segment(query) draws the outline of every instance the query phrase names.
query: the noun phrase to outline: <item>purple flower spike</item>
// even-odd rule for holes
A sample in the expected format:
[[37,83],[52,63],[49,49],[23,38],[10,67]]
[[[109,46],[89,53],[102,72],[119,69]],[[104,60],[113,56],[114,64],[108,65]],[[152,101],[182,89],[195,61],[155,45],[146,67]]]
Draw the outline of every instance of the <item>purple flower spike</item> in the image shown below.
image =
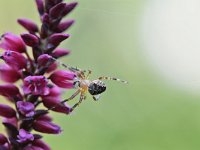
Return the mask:
[[65,31],[71,27],[74,23],[76,21],[72,20],[66,20],[68,21],[61,22],[56,29],[57,30],[55,31],[60,33]]
[[58,125],[51,123],[53,122],[43,121],[38,120],[34,122],[33,126],[34,130],[44,133],[51,134],[57,134],[61,133],[61,129]]
[[[34,134],[34,130],[42,133],[53,134],[57,134],[61,133],[61,127],[53,123],[52,124],[53,117],[49,116],[51,111],[57,112],[65,114],[70,114],[72,110],[66,103],[62,103],[61,94],[61,88],[74,88],[74,82],[78,80],[77,73],[76,71],[72,72],[68,69],[64,70],[57,70],[59,63],[55,60],[67,55],[71,52],[69,50],[57,47],[66,39],[70,36],[63,32],[74,24],[74,20],[63,19],[64,17],[70,13],[76,6],[78,2],[71,2],[67,3],[62,0],[35,0],[39,14],[41,26],[38,26],[34,21],[23,18],[17,20],[22,27],[28,31],[28,33],[23,33],[18,36],[11,33],[6,33],[0,37],[0,48],[4,49],[3,53],[0,55],[0,59],[4,61],[4,63],[0,65],[0,82],[4,81],[13,84],[6,84],[4,85],[0,84],[0,95],[11,102],[11,106],[0,104],[0,117],[2,117],[2,123],[6,130],[7,137],[0,133],[0,150],[50,150],[50,147],[42,141],[43,136],[38,133]],[[19,88],[17,87],[18,83],[14,83],[22,79],[22,84]],[[29,45],[30,52],[26,51]],[[23,90],[23,94],[19,92]]]
[[20,39],[22,38],[18,36],[11,33],[5,33],[2,37],[2,41],[0,43],[0,48],[2,48],[6,50],[10,50],[15,51],[21,53],[25,52],[26,51],[26,47],[22,39]]
[[9,66],[5,64],[0,64],[0,77],[3,81],[11,83],[13,83],[20,79],[21,76],[19,72],[13,69]]
[[70,54],[70,51],[66,49],[61,48],[57,48],[56,51],[55,49],[51,55],[55,58],[61,58],[62,57]]
[[27,45],[31,47],[35,47],[39,44],[39,40],[38,37],[32,34],[22,34],[21,36],[23,40],[26,44]]
[[7,64],[14,69],[19,70],[20,70],[26,67],[27,61],[25,57],[20,53],[14,51],[10,51],[8,50],[4,52],[2,56],[2,58],[6,63]]
[[49,93],[49,88],[47,86],[48,80],[43,76],[29,76],[25,78],[24,81],[23,89],[25,94],[41,95],[48,95]]
[[18,21],[17,19],[18,23],[31,33],[39,32],[38,31],[38,27],[35,23],[28,19],[18,19]]
[[63,41],[68,38],[69,38],[69,34],[56,33],[52,35],[51,35],[49,39],[49,41],[52,45],[57,46]]
[[76,77],[76,74],[74,72],[62,70],[57,70],[59,71],[55,71],[50,77],[51,81],[58,86],[62,88],[72,88],[74,87],[73,82],[73,81]]
[[34,140],[34,136],[30,133],[24,130],[25,129],[20,129],[19,131],[19,135],[17,136],[18,140],[16,140],[20,143],[24,143],[29,142]]
[[33,104],[29,102],[18,101],[17,104],[18,111],[23,115],[27,117],[31,117],[34,116],[35,112],[34,114],[34,110],[35,108]]
[[1,104],[0,105],[0,116],[8,118],[11,118],[16,116],[16,113],[14,109],[7,105]]
[[60,3],[51,8],[49,13],[51,18],[54,19],[62,17],[62,14],[66,6],[66,3]]

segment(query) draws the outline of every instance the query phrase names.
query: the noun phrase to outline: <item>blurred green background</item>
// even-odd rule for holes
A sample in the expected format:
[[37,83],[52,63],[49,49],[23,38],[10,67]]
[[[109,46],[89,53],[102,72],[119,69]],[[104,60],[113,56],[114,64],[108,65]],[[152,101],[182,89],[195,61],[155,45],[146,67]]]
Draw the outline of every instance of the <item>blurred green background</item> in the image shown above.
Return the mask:
[[[79,0],[79,7],[67,18],[72,18],[76,19],[76,23],[68,32],[73,36],[61,46],[72,50],[72,54],[62,61],[68,64],[93,71],[91,78],[92,79],[102,75],[115,76],[129,81],[128,85],[123,84],[110,81],[107,82],[108,89],[102,96],[99,102],[94,102],[89,95],[87,99],[72,115],[68,116],[53,113],[56,123],[60,124],[64,131],[61,135],[45,135],[46,142],[50,144],[53,150],[135,150],[198,150],[200,146],[199,137],[200,139],[200,103],[199,96],[195,96],[179,89],[176,89],[169,85],[158,75],[151,68],[143,56],[142,50],[137,38],[137,22],[140,18],[141,12],[146,1],[144,0]],[[9,1],[3,0],[0,3],[0,34],[9,31],[19,34],[26,31],[16,23],[16,18],[30,18],[39,23],[38,15],[33,0],[13,0]],[[65,97],[69,95],[67,91]],[[3,133],[3,127],[1,126],[1,130]]]

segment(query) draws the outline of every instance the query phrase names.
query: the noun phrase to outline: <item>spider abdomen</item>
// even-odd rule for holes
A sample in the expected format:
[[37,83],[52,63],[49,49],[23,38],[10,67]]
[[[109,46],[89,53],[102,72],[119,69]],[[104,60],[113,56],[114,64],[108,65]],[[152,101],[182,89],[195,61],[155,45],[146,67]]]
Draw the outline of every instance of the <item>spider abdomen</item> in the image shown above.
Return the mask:
[[88,88],[89,93],[92,95],[97,95],[102,93],[106,90],[106,86],[102,81],[98,80],[95,80],[91,82]]

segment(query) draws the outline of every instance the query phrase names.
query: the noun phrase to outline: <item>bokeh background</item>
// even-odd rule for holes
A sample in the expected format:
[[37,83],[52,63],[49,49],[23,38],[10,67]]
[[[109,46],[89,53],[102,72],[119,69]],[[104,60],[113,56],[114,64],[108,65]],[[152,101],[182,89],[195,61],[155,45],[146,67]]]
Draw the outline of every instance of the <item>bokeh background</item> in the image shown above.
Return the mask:
[[[155,0],[78,0],[80,6],[67,18],[72,18],[76,19],[76,24],[68,31],[72,36],[62,46],[72,50],[71,55],[62,61],[67,64],[86,69],[91,69],[93,72],[91,79],[95,78],[102,75],[115,76],[129,81],[128,85],[123,84],[110,81],[106,82],[109,89],[102,96],[99,102],[94,102],[90,96],[72,115],[68,116],[54,114],[55,122],[61,125],[64,131],[61,135],[56,136],[50,135],[45,135],[45,140],[51,145],[53,150],[164,150],[199,150],[200,144],[199,140],[200,136],[200,95],[198,91],[200,91],[200,8],[199,0],[169,0],[165,1]],[[34,0],[0,0],[0,34],[9,31],[18,34],[26,31],[16,23],[16,18],[30,18],[39,23],[39,20],[35,6]],[[66,91],[64,97],[67,97],[73,91]],[[3,132],[3,126],[0,126],[0,132]],[[2,98],[1,102],[6,102]]]

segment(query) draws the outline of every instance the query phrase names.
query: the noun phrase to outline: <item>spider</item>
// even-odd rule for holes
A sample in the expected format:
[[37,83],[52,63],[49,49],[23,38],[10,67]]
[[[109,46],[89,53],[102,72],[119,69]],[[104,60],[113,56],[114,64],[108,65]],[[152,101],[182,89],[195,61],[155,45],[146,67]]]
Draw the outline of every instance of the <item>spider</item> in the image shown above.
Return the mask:
[[[55,61],[57,61],[63,66],[71,71],[76,73],[77,74],[77,78],[75,79],[74,84],[75,89],[77,89],[75,93],[73,94],[68,98],[62,101],[61,100],[61,104],[63,104],[68,101],[72,100],[77,96],[80,94],[80,96],[79,101],[72,106],[71,111],[72,111],[78,106],[82,103],[82,101],[86,99],[86,94],[88,93],[92,96],[94,101],[98,101],[100,97],[101,94],[106,91],[106,84],[101,80],[112,80],[119,81],[126,84],[129,82],[116,78],[112,77],[108,77],[104,76],[98,78],[94,80],[89,80],[89,76],[91,75],[92,71],[90,70],[82,70],[76,67],[70,67],[62,63],[57,60]],[[57,106],[54,107],[50,109],[53,109]],[[86,73],[87,71],[87,75]]]

